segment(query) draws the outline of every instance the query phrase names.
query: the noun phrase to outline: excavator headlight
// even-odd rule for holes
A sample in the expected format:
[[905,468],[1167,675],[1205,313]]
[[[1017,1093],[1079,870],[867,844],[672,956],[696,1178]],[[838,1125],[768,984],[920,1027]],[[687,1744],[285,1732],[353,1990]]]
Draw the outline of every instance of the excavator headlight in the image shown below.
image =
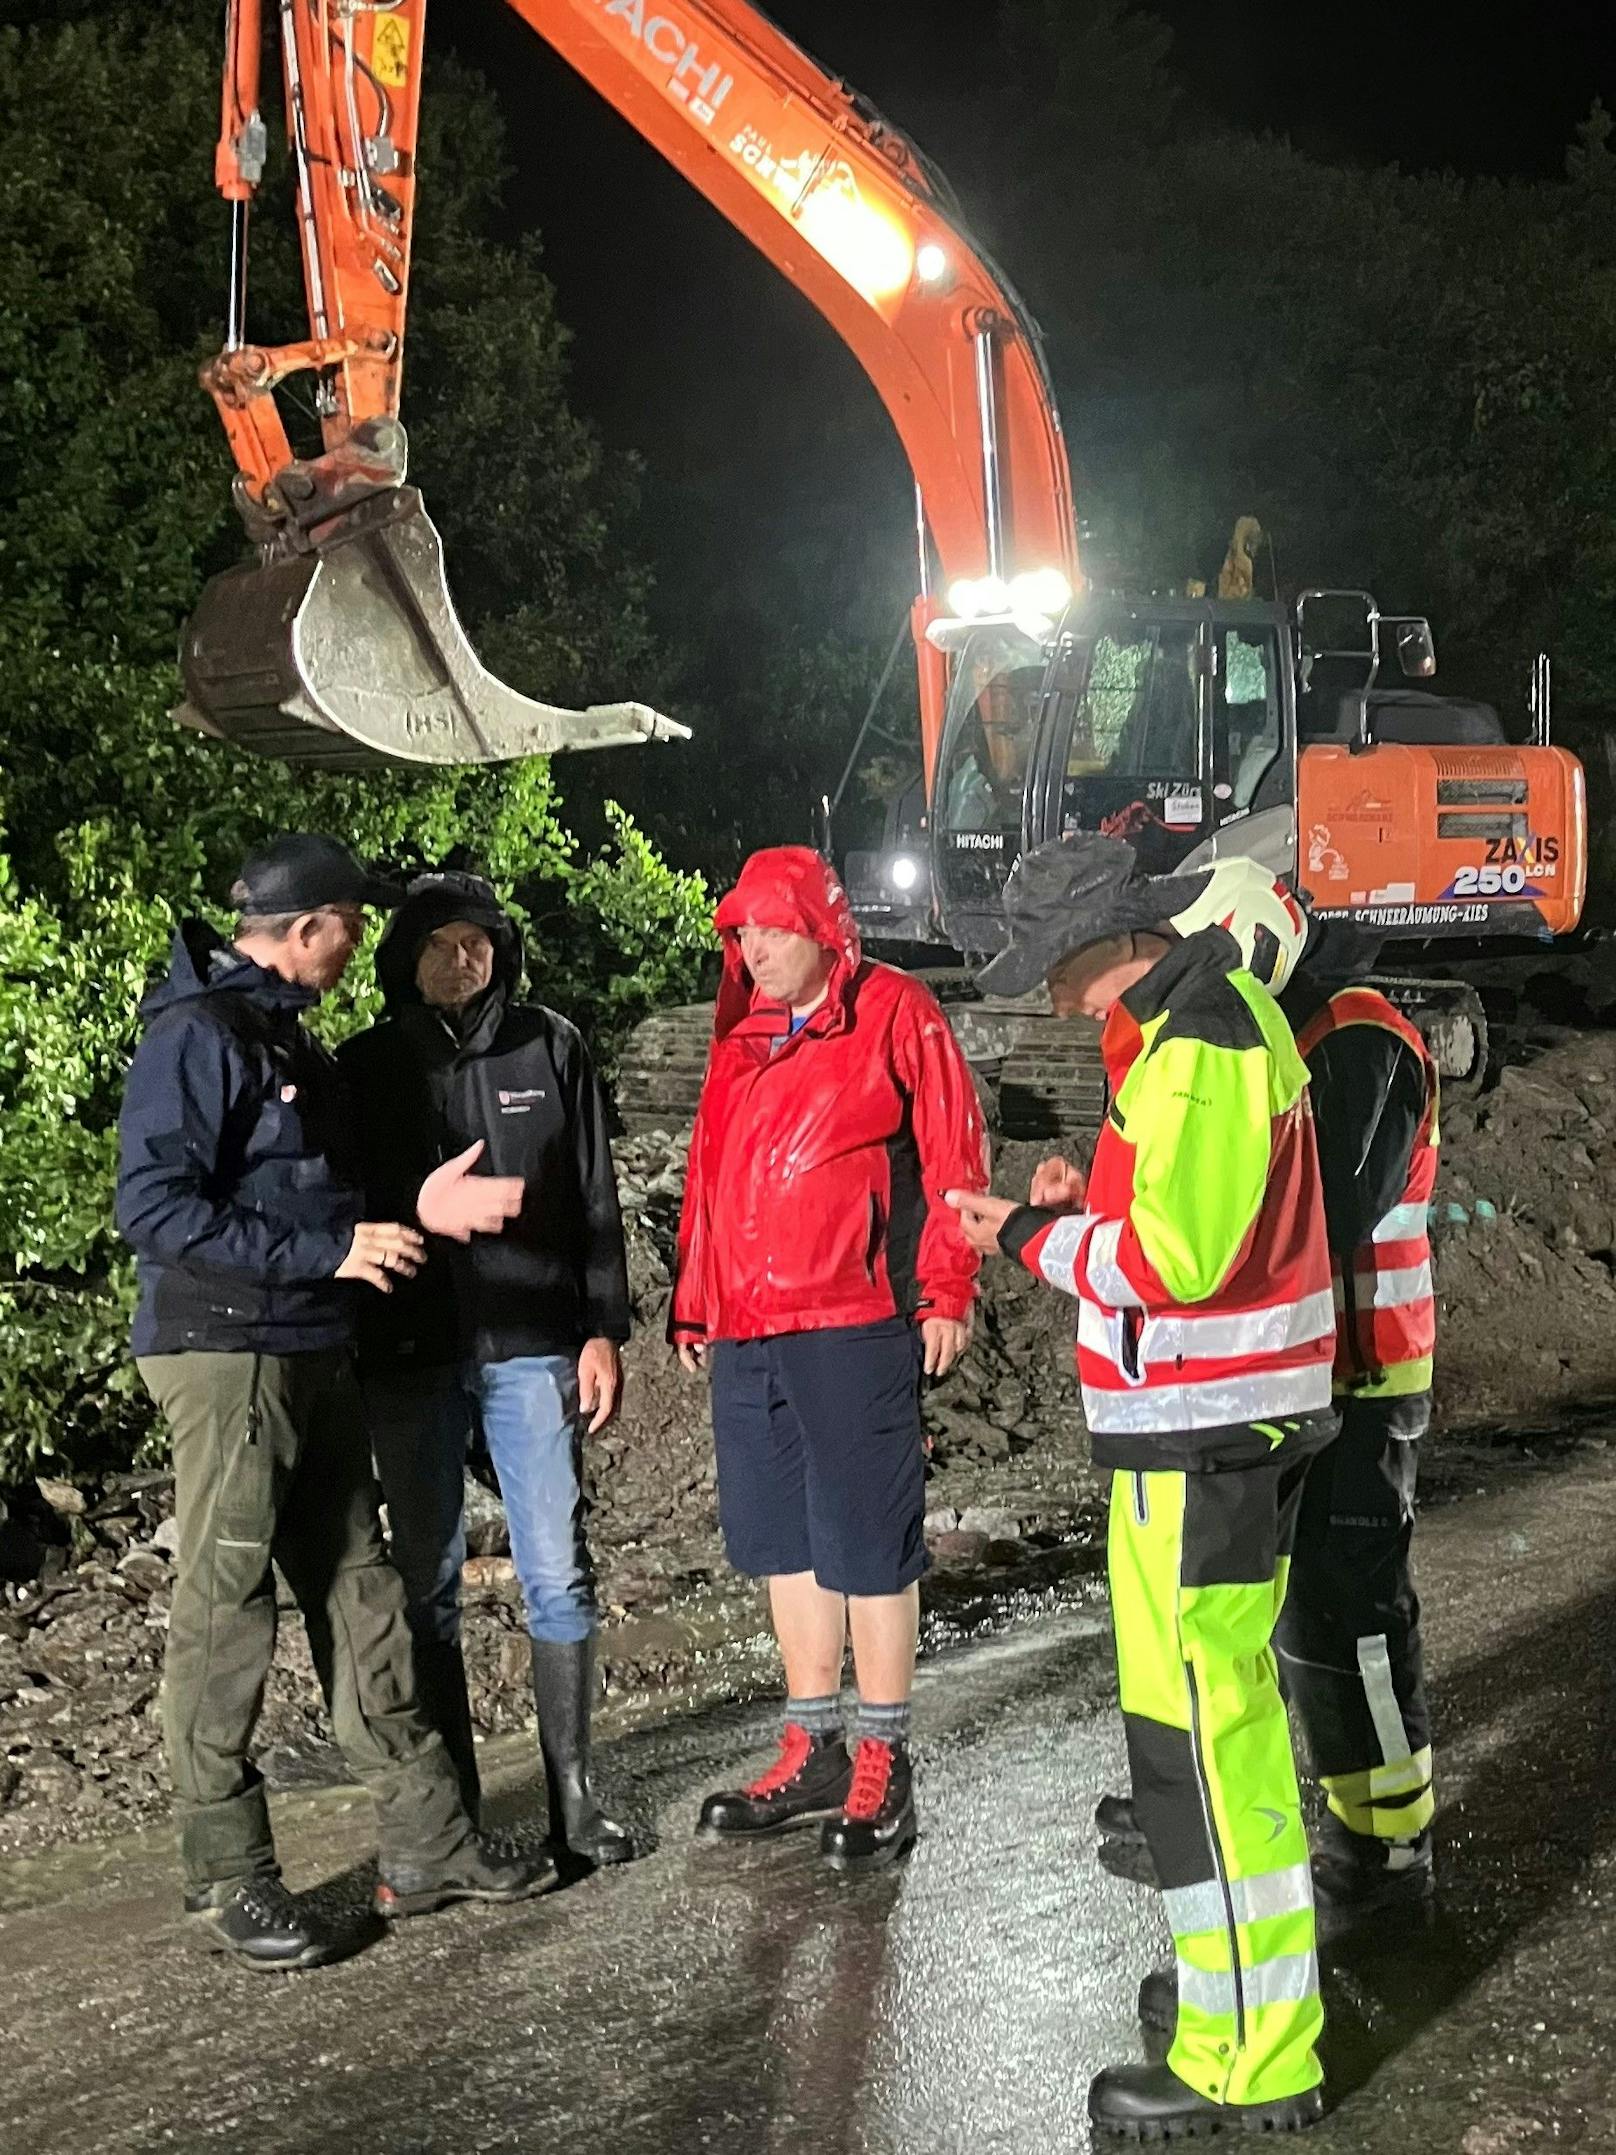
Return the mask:
[[909,855],[900,855],[893,859],[888,868],[888,881],[895,890],[906,893],[914,889],[920,880],[920,864]]
[[934,285],[941,282],[948,276],[950,266],[946,251],[935,242],[927,242],[919,248],[916,259],[916,271],[921,284]]
[[1071,603],[1073,595],[1071,583],[1062,571],[1054,568],[1044,568],[1018,575],[1009,585],[1009,607],[1015,614],[1041,617],[1058,620]]

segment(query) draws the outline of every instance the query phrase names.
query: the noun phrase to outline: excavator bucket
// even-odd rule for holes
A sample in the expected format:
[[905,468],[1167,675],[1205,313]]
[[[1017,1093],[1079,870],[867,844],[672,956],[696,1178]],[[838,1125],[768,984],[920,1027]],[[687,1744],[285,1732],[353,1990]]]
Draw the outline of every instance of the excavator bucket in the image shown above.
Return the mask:
[[343,518],[340,532],[308,552],[240,565],[209,581],[182,636],[181,667],[187,699],[173,714],[181,723],[260,754],[340,772],[414,764],[485,764],[544,754],[689,737],[687,729],[636,702],[573,710],[533,701],[496,680],[477,660],[449,597],[440,537],[414,488],[400,486]]

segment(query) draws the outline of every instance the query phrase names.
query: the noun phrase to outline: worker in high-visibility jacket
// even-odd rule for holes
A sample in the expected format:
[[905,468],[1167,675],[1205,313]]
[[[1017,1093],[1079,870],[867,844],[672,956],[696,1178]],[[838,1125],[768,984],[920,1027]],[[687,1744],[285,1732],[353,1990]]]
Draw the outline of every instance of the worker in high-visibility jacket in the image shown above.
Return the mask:
[[1438,1070],[1416,1026],[1375,989],[1351,984],[1327,994],[1304,972],[1283,999],[1312,1079],[1337,1311],[1335,1386],[1343,1413],[1342,1437],[1309,1476],[1299,1520],[1291,1589],[1278,1640],[1285,1678],[1328,1802],[1328,1818],[1314,1870],[1322,1891],[1349,1908],[1372,1909],[1423,1902],[1431,1893],[1432,1752],[1410,1552],[1419,1441],[1429,1427],[1436,1317],[1428,1226],[1440,1142]]
[[1088,2111],[1097,2130],[1167,2139],[1217,2128],[1296,2129],[1323,2114],[1316,2043],[1322,2026],[1311,1877],[1287,1716],[1272,1651],[1302,1486],[1314,1457],[1337,1432],[1330,1394],[1335,1321],[1320,1169],[1303,1066],[1288,1024],[1220,920],[1259,888],[1268,913],[1258,971],[1306,934],[1296,900],[1253,862],[1224,862],[1188,877],[1144,879],[1123,841],[1085,835],[1041,847],[1021,860],[1005,892],[1012,944],[982,975],[984,986],[1013,996],[1047,981],[1056,1012],[1099,1018],[1112,1100],[1087,1180],[1061,1162],[1030,1204],[950,1193],[973,1245],[1010,1255],[1078,1299],[1078,1368],[1096,1465],[1112,1470],[1109,1567],[1122,1703],[1138,1818],[1163,1886],[1176,1955],[1177,2023],[1165,2064],[1108,2068],[1091,2085]]
[[[1320,1157],[1337,1318],[1334,1389],[1343,1420],[1341,1436],[1310,1468],[1299,1512],[1288,1591],[1275,1639],[1281,1672],[1328,1805],[1313,1868],[1320,1913],[1336,1931],[1375,1917],[1422,1912],[1432,1894],[1432,1753],[1411,1553],[1419,1442],[1429,1426],[1436,1319],[1427,1219],[1439,1161],[1439,1078],[1431,1054],[1414,1024],[1373,987],[1335,982],[1327,930],[1307,969],[1290,973],[1286,950],[1273,980],[1307,1066]],[[1125,1847],[1108,1864],[1147,1883],[1155,1878],[1132,1799],[1107,1795],[1095,1814],[1103,1839]],[[1175,2009],[1169,1985],[1153,1977],[1141,1992],[1141,2014],[1152,2025],[1171,2026]],[[1263,931],[1261,910],[1237,901],[1225,923],[1248,954]]]

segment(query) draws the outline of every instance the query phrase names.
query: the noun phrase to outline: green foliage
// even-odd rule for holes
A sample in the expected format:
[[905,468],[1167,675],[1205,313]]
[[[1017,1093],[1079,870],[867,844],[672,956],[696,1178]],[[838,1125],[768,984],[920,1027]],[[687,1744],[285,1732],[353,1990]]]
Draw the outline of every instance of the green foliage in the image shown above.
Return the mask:
[[[455,857],[486,871],[525,920],[537,988],[580,1020],[607,1062],[624,1029],[658,1000],[691,994],[708,934],[704,886],[665,868],[630,818],[613,810],[602,847],[587,854],[564,826],[547,764],[336,779],[256,761],[182,733],[170,721],[178,624],[206,573],[241,550],[228,502],[228,457],[195,368],[217,336],[224,215],[207,181],[216,106],[214,10],[96,10],[93,22],[0,35],[0,854],[0,1483],[44,1459],[73,1470],[132,1453],[151,1427],[126,1351],[133,1271],[110,1223],[118,1105],[143,991],[188,912],[215,918],[241,856],[279,828],[328,830],[403,873]],[[419,239],[420,316],[406,405],[466,616],[490,656],[530,690],[564,698],[647,691],[646,575],[618,540],[635,484],[567,405],[564,336],[533,249],[502,249],[483,227],[497,209],[501,148],[484,99],[448,72],[435,82],[428,149],[436,180]],[[295,257],[269,212],[254,247],[261,333],[289,333],[298,303]],[[374,1016],[377,998],[367,952],[318,1020],[332,1039]],[[524,383],[519,424],[501,384]]]

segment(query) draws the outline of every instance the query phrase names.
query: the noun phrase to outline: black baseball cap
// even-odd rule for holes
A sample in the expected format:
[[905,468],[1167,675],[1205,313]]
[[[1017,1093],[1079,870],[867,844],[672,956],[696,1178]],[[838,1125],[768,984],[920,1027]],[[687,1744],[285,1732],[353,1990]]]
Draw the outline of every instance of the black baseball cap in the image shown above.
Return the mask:
[[1002,899],[1012,942],[977,975],[978,987],[993,994],[1019,998],[1042,985],[1052,967],[1080,948],[1115,935],[1158,927],[1200,894],[1206,879],[1204,871],[1180,877],[1148,877],[1139,872],[1134,847],[1121,839],[1086,832],[1051,841],[1022,855],[1007,881]]
[[312,912],[326,907],[357,905],[393,908],[404,896],[400,886],[369,874],[342,843],[328,836],[295,832],[277,838],[247,858],[231,891],[231,901],[243,917],[266,917]]

